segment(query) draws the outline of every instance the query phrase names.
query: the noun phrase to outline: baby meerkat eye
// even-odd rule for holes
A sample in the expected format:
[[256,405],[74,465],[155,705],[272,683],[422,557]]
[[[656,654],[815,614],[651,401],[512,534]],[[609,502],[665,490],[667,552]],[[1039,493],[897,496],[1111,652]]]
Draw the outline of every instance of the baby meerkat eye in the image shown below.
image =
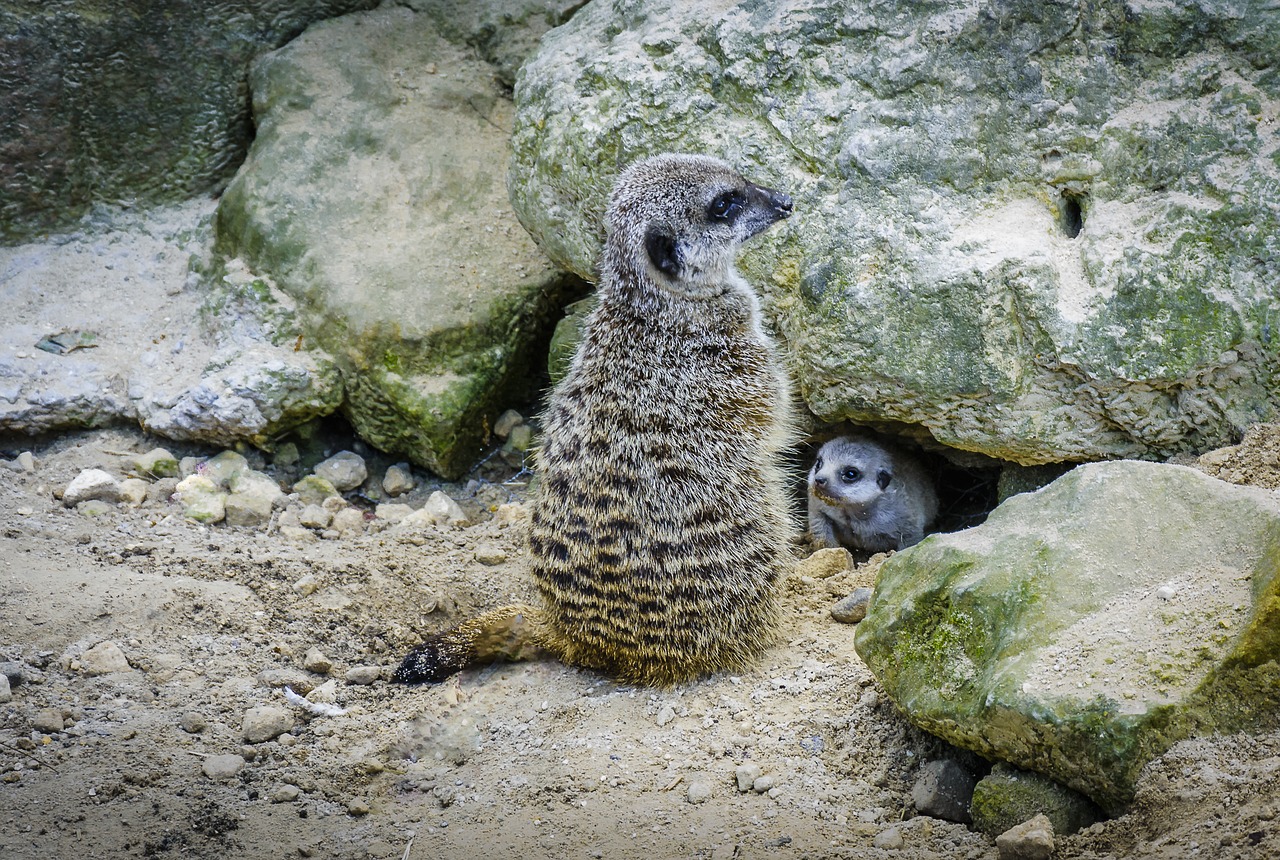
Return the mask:
[[840,478],[844,483],[851,484],[859,481],[862,477],[862,472],[858,469],[854,467],[846,467],[840,474]]
[[743,198],[735,191],[726,191],[717,197],[712,203],[708,211],[708,215],[711,221],[726,222],[732,221],[741,211],[743,207]]
[[824,463],[822,458],[818,457],[815,461],[813,467],[814,471],[820,471],[823,467]]

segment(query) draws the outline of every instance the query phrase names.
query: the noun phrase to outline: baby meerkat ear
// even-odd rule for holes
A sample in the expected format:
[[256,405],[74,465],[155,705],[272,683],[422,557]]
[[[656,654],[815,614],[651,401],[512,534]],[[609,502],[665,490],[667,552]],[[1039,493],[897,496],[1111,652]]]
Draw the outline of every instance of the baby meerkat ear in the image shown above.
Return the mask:
[[674,278],[678,276],[682,268],[682,263],[675,237],[668,229],[651,225],[646,232],[644,243],[649,258],[654,267],[668,276]]
[[881,490],[886,489],[890,484],[892,480],[891,474],[885,470],[878,470],[876,481]]

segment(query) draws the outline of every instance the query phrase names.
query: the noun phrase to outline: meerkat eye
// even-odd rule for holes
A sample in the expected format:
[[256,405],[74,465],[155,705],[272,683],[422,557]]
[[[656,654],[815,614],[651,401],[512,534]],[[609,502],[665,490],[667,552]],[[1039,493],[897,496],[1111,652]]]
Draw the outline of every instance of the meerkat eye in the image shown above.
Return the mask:
[[743,205],[742,197],[736,191],[727,191],[718,196],[712,203],[708,211],[709,218],[713,221],[725,222],[732,221],[741,212]]
[[849,485],[858,481],[862,478],[862,472],[858,469],[854,467],[846,467],[840,474],[841,481]]
[[824,463],[822,457],[817,457],[814,463],[813,469],[816,471],[821,471],[823,467]]

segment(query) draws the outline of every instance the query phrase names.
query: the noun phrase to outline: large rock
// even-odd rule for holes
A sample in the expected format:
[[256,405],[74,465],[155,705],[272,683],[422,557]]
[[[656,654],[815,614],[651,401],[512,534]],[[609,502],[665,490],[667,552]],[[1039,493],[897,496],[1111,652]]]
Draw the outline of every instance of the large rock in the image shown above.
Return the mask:
[[69,225],[96,203],[168,203],[213,190],[230,179],[253,135],[245,83],[248,64],[258,52],[279,46],[312,21],[375,5],[378,0],[226,0],[216,3],[163,0],[73,0],[49,4],[0,0],[0,33],[4,34],[0,60],[0,241],[22,240],[40,231]]
[[1141,767],[1179,740],[1191,735],[1280,725],[1280,499],[1265,490],[1234,486],[1185,467],[1126,461],[1079,467],[1038,492],[1014,496],[998,507],[983,525],[963,532],[934,535],[882,565],[868,615],[856,632],[856,649],[909,720],[961,747],[1050,776],[1114,812],[1130,799]]
[[[235,269],[202,270],[198,262],[210,255],[213,201],[197,200],[183,204],[121,214],[109,224],[46,241],[0,248],[0,281],[3,285],[5,313],[0,315],[0,342],[9,346],[0,356],[0,432],[38,434],[69,428],[128,423],[172,439],[226,446],[242,440],[264,445],[298,425],[337,410],[343,395],[342,381],[331,358],[299,340],[290,300],[264,280]],[[69,332],[77,348],[58,352],[49,341]]]
[[561,306],[570,282],[548,262],[511,214],[504,183],[512,107],[494,85],[492,68],[436,35],[431,18],[405,8],[387,7],[315,25],[299,38],[255,64],[251,77],[258,134],[245,165],[224,194],[218,214],[219,243],[228,254],[237,254],[297,300],[307,342],[331,351],[342,368],[347,388],[346,414],[366,441],[451,478],[460,475],[477,458],[487,425],[515,398],[530,393],[549,320]]
[[934,5],[796,0],[773,2],[597,0],[547,36],[519,77],[510,189],[519,218],[557,262],[586,276],[597,258],[607,189],[626,162],[660,150],[700,150],[727,157],[757,179],[796,194],[796,218],[752,245],[743,261],[791,351],[803,396],[820,419],[917,423],[948,445],[1026,464],[1119,457],[1157,457],[1230,443],[1246,425],[1280,414],[1275,322],[1280,318],[1280,195],[1272,120],[1280,106],[1280,17],[1259,7],[1185,2],[1094,4],[1024,0]]

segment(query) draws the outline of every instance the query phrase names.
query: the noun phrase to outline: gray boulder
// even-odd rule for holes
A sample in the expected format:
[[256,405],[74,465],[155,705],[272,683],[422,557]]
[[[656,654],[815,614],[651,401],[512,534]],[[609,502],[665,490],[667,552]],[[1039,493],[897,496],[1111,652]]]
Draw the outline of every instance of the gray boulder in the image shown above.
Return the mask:
[[493,69],[437,35],[431,16],[388,6],[313,26],[295,41],[255,63],[251,77],[258,134],[248,159],[224,195],[217,215],[220,247],[266,275],[297,301],[306,342],[332,353],[346,380],[345,412],[363,439],[448,477],[460,476],[478,457],[487,427],[516,396],[528,394],[537,373],[537,347],[572,284],[547,261],[512,215],[504,184],[512,106],[493,82]]
[[1280,725],[1280,499],[1268,491],[1234,486],[1185,467],[1129,461],[1081,466],[1041,490],[1014,496],[999,506],[982,526],[952,534],[937,534],[885,561],[868,612],[855,633],[858,652],[911,722],[963,748],[1049,776],[1115,812],[1130,800],[1141,768],[1181,738]]
[[48,229],[68,226],[96,204],[172,202],[216,189],[231,177],[253,134],[244,86],[247,65],[257,53],[281,45],[312,21],[375,5],[378,0],[226,0],[216,3],[174,3],[163,0],[83,0],[49,4],[0,1],[0,33],[6,34],[0,57],[0,202],[0,241],[22,240]]
[[742,262],[793,355],[798,384],[811,410],[822,420],[919,424],[941,443],[1028,465],[1122,457],[1156,458],[1228,444],[1248,425],[1280,414],[1276,320],[1280,318],[1280,219],[1271,117],[1280,103],[1280,18],[1262,8],[1184,2],[1092,5],[1026,0],[938,7],[900,2],[853,5],[835,0],[791,0],[762,4],[654,0],[589,4],[546,37],[519,77],[510,189],[517,215],[556,262],[587,277],[601,244],[601,217],[612,180],[627,162],[660,150],[698,150],[726,157],[752,177],[796,195],[796,218],[750,246]]

